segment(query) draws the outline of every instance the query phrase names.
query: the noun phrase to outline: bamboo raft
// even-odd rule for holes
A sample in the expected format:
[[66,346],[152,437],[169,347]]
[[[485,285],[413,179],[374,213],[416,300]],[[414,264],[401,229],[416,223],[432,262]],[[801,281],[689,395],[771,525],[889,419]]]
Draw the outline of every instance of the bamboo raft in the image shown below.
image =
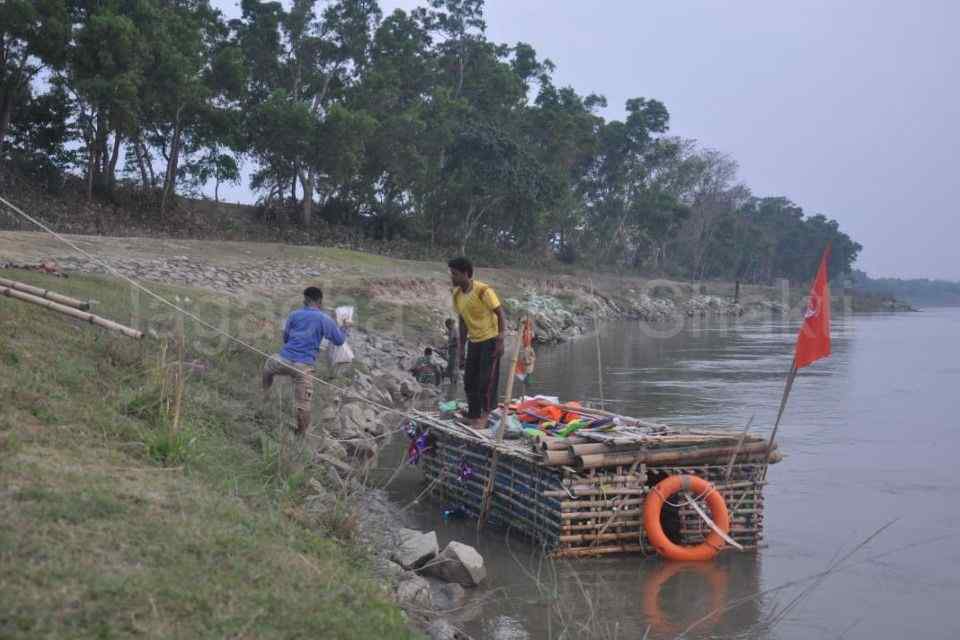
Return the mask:
[[[767,441],[741,431],[676,429],[657,423],[620,416],[615,427],[603,432],[578,431],[574,436],[509,439],[498,441],[493,430],[476,431],[454,419],[436,413],[420,415],[414,426],[428,441],[420,459],[430,494],[470,518],[482,519],[485,489],[493,466],[495,475],[486,524],[518,534],[544,547],[554,557],[573,558],[625,553],[652,554],[642,522],[645,497],[659,481],[671,475],[692,474],[708,480],[722,494],[730,514],[730,537],[746,549],[756,549],[763,539],[763,490],[766,464],[779,461],[781,456],[775,449],[767,456]],[[664,528],[673,541],[685,545],[699,545],[711,529],[681,493],[670,499],[662,518]],[[494,450],[498,450],[497,464],[491,464]]]

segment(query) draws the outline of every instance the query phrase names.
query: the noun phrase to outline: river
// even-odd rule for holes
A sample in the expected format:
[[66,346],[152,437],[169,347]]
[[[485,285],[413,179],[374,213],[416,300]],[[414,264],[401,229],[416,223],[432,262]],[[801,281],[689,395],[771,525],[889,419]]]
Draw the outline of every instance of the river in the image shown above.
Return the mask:
[[[476,638],[641,638],[649,625],[649,638],[674,637],[714,609],[723,611],[693,627],[688,638],[960,638],[960,516],[960,308],[938,308],[914,314],[843,315],[833,319],[833,356],[800,371],[777,438],[785,459],[770,469],[766,491],[765,547],[750,553],[724,552],[715,563],[693,569],[662,562],[658,557],[542,562],[529,544],[489,532],[477,536],[472,522],[442,522],[440,504],[424,500],[407,508],[418,527],[436,530],[443,546],[451,538],[476,545],[487,561],[489,576],[482,607],[462,612],[461,626]],[[693,322],[667,336],[636,323],[610,323],[600,327],[603,392],[608,409],[678,425],[741,427],[754,415],[754,431],[770,433],[798,327],[797,320],[768,319],[759,321]],[[600,397],[596,340],[589,337],[541,350],[529,392],[596,401]],[[405,506],[417,494],[419,474],[410,468],[389,488],[396,500]]]

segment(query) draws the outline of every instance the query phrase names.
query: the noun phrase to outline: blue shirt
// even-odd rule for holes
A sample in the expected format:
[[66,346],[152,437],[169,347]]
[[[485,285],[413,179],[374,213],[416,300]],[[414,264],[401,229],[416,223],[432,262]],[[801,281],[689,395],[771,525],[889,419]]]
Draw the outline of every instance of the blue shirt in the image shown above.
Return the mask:
[[287,360],[297,363],[313,365],[324,337],[338,347],[345,342],[345,336],[330,317],[318,309],[310,307],[305,307],[294,311],[288,317],[283,334],[284,346],[279,355]]

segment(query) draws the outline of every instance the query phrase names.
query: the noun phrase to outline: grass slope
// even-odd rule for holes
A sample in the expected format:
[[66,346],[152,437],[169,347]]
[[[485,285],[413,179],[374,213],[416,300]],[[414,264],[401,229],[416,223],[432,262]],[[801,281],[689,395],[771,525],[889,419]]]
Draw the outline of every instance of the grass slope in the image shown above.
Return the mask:
[[[281,457],[282,441],[253,402],[259,358],[186,325],[186,361],[201,363],[187,382],[182,422],[175,432],[171,429],[169,378],[159,366],[177,359],[171,351],[161,358],[161,340],[135,342],[23,302],[0,298],[0,638],[269,638],[410,638],[403,613],[388,601],[384,588],[372,579],[362,551],[351,542],[338,540],[303,515],[302,504],[311,466]],[[57,280],[38,274],[0,271],[1,275],[97,302],[97,313],[129,323],[131,296],[129,289],[107,279],[83,277]],[[277,338],[273,319],[227,305],[213,294],[157,286],[166,295],[190,296],[192,308],[226,327],[259,327],[248,336],[266,347]],[[140,311],[160,333],[172,329],[175,318],[168,312],[144,305]]]

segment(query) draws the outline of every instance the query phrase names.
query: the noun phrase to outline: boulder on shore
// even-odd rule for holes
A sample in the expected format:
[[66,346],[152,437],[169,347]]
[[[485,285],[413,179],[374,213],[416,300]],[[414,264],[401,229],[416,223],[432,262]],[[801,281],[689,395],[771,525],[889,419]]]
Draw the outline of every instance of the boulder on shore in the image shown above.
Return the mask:
[[424,610],[428,610],[432,609],[431,589],[429,583],[423,578],[417,575],[413,575],[399,583],[396,594],[397,602],[403,607]]
[[468,636],[460,631],[450,622],[442,618],[438,618],[430,623],[426,629],[427,636],[432,640],[470,640]]
[[423,566],[437,555],[439,547],[435,532],[424,533],[409,529],[399,529],[399,544],[391,555],[391,559],[406,570],[414,570]]
[[468,587],[478,586],[486,578],[486,570],[482,556],[471,546],[452,540],[437,557],[436,561],[427,566],[424,572],[449,582],[455,583]]
[[451,611],[459,609],[463,606],[466,600],[466,590],[459,584],[444,581],[430,575],[427,580],[431,587],[431,592],[433,607],[437,612]]

